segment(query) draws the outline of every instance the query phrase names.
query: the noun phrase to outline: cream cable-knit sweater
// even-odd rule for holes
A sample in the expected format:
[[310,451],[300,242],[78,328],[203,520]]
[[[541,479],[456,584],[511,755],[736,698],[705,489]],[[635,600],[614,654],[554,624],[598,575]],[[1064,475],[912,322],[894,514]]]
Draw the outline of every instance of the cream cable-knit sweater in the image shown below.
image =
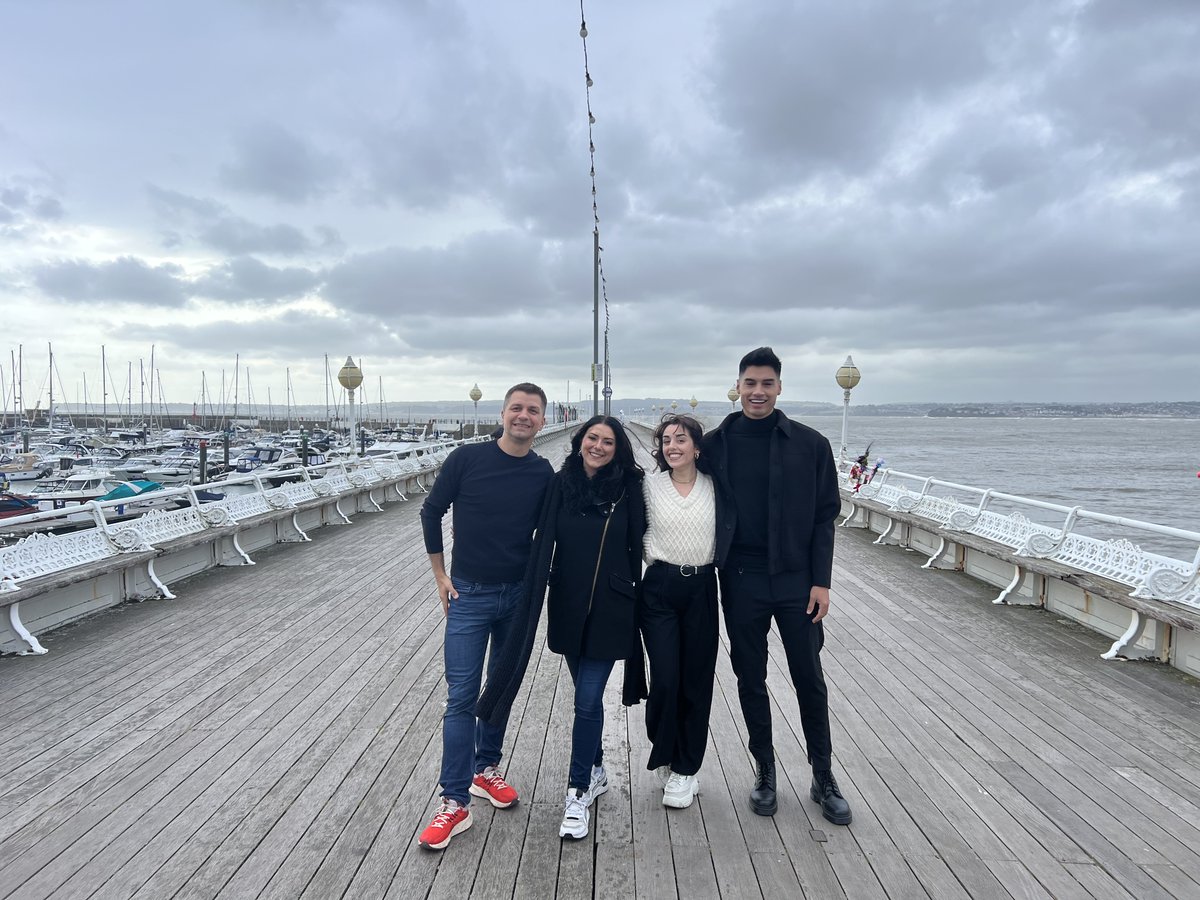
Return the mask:
[[710,476],[697,472],[697,479],[687,497],[681,497],[673,485],[668,471],[660,471],[646,476],[643,481],[648,524],[644,538],[644,557],[647,562],[661,561],[676,565],[705,565],[713,562],[715,553],[715,502],[713,482]]

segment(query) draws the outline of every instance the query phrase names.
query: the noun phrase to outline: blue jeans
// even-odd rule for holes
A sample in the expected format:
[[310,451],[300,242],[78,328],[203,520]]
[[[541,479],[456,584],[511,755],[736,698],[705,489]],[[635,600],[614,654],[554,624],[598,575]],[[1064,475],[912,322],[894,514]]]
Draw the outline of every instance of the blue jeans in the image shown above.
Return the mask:
[[603,697],[607,681],[615,664],[613,660],[601,660],[567,654],[565,658],[574,683],[574,720],[572,734],[572,748],[569,775],[569,786],[585,792],[589,789],[591,781],[591,768],[602,764]]
[[489,676],[496,662],[496,651],[508,637],[514,612],[522,591],[521,583],[482,584],[451,577],[458,599],[451,599],[446,619],[444,653],[448,698],[443,720],[443,748],[440,781],[443,796],[466,806],[470,801],[469,788],[476,773],[499,763],[508,718],[498,726],[476,719],[474,710],[480,694],[485,656],[490,638],[493,650],[489,662]]

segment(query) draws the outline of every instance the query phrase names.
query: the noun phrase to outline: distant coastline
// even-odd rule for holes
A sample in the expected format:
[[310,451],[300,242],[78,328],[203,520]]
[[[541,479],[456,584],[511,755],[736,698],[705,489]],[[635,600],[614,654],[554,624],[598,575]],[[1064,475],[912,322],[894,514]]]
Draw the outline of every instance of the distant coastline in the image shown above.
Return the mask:
[[[858,404],[851,401],[851,417],[1010,418],[1159,418],[1200,419],[1200,401],[1079,403],[1035,402]],[[358,406],[358,417],[367,421],[425,422],[432,420],[471,421],[475,413],[470,402],[446,400],[404,402],[368,403]],[[294,420],[297,424],[327,421],[327,407],[310,404],[293,405],[289,412],[283,405],[242,404],[236,416],[238,420],[266,418]],[[672,399],[676,399],[678,412],[690,412],[690,404],[682,398],[614,398],[610,404],[614,414],[650,419],[669,407]],[[220,409],[172,403],[155,407],[154,417],[168,417],[181,423],[223,419]],[[841,403],[780,400],[780,408],[795,418],[842,415]],[[696,415],[719,419],[735,407],[727,401],[699,400],[695,409]],[[481,423],[498,421],[499,400],[479,402],[478,413]],[[61,415],[82,415],[85,409],[80,404],[61,404],[56,408]],[[572,403],[584,418],[591,413],[591,398]],[[343,403],[328,409],[329,418],[345,418],[347,411]],[[110,420],[116,421],[121,415],[111,404],[108,409]],[[141,409],[134,403],[133,419],[143,418]],[[92,403],[86,412],[94,417],[100,410]],[[226,409],[223,417],[234,418],[232,407]]]
[[1200,401],[1178,401],[1174,402],[1108,403],[967,403],[925,405],[897,404],[851,407],[855,415],[884,415],[893,416],[914,415],[938,418],[1200,418]]

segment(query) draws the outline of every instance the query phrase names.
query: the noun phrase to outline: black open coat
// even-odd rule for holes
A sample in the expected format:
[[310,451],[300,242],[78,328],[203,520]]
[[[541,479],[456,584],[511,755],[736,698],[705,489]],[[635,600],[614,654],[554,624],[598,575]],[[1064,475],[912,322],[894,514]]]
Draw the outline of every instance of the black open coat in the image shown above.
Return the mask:
[[599,510],[572,514],[564,508],[563,482],[567,475],[560,471],[550,484],[542,507],[526,574],[523,602],[516,612],[509,639],[499,648],[495,672],[488,680],[475,711],[480,718],[499,722],[512,706],[531,656],[542,608],[549,587],[548,645],[554,652],[626,661],[622,700],[630,706],[646,696],[644,663],[638,626],[645,517],[644,497],[640,477],[627,477],[624,492],[606,517]]
[[[778,412],[770,438],[768,512],[768,573],[807,572],[812,584],[828,588],[831,583],[836,519],[841,507],[836,466],[829,441],[818,432]],[[737,527],[737,506],[732,490],[729,469],[727,431],[729,424],[745,414],[739,411],[729,414],[717,428],[704,435],[701,446],[713,473],[718,491],[716,557],[718,567],[725,567]]]

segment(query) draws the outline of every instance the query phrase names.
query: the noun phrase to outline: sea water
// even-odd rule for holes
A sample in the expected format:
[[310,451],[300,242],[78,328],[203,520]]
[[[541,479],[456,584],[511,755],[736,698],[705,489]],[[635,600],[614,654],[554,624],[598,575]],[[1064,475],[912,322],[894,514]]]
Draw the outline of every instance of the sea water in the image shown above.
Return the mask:
[[[852,408],[848,426],[847,456],[858,457],[870,443],[872,462],[882,457],[888,466],[904,472],[1123,517],[1200,533],[1200,419],[1158,418],[947,418],[854,416]],[[1192,561],[1198,544],[1121,527],[1084,524],[1083,532],[1107,539],[1122,537],[1153,551]],[[836,455],[840,449],[842,419],[833,415],[800,419],[828,437]],[[1031,512],[1028,518],[1055,524],[1056,514]],[[720,418],[705,419],[706,429],[720,423]]]

